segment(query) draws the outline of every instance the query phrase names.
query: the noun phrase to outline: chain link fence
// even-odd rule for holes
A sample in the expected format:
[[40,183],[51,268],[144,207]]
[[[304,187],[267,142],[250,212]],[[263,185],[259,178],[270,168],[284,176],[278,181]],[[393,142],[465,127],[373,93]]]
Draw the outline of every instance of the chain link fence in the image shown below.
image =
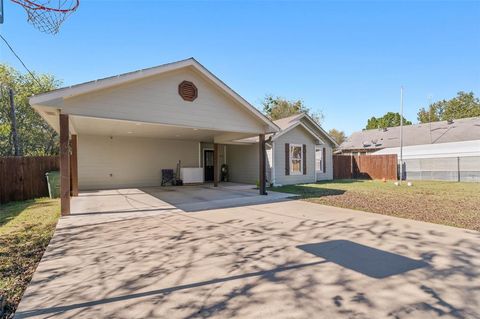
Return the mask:
[[408,159],[404,159],[404,178],[410,180],[437,180],[469,182],[480,182],[480,156],[473,156],[469,157],[459,157],[437,158],[430,158]]

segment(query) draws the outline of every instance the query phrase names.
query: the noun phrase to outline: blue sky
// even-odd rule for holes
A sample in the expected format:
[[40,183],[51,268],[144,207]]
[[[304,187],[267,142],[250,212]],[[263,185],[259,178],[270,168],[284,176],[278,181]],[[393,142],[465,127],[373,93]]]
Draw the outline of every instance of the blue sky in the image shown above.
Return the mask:
[[[473,91],[480,96],[480,1],[461,2],[429,1],[378,2],[262,1],[117,1],[83,0],[78,11],[67,20],[58,35],[53,36],[40,33],[26,22],[26,15],[22,8],[5,0],[5,22],[0,29],[31,69],[56,75],[68,85],[182,59],[193,56],[250,102],[259,108],[266,93],[292,99],[303,99],[306,105],[325,114],[324,127],[344,130],[348,134],[364,127],[369,116],[382,116],[386,111],[398,111],[400,85],[405,86],[405,116],[414,122],[419,107],[427,105],[428,95],[436,100],[455,96],[458,90]],[[5,46],[0,44],[0,60],[21,69],[19,64]]]

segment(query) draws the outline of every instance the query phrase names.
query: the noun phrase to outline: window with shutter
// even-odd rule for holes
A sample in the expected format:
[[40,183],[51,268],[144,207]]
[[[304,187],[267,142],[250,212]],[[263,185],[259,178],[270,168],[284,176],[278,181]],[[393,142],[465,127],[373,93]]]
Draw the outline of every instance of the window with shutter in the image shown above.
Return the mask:
[[323,172],[323,152],[321,147],[317,146],[316,145],[315,152],[315,170],[318,172]]
[[303,145],[295,144],[290,144],[290,150],[289,154],[290,160],[290,175],[299,175],[303,174],[303,157],[304,159]]
[[322,157],[323,161],[322,165],[323,163],[323,173],[326,173],[326,148],[323,148]]
[[307,145],[303,144],[303,155],[302,153],[303,159],[303,175],[306,175],[307,173],[307,161],[306,150],[306,146]]
[[286,143],[285,146],[285,174],[286,176],[290,175],[290,147],[289,143]]

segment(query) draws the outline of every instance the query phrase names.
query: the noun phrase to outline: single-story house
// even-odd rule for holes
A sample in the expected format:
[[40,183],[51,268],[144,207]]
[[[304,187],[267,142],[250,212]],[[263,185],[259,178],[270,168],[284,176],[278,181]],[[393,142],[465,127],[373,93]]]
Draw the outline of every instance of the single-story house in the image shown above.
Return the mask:
[[[317,181],[333,179],[333,149],[338,146],[331,136],[326,132],[306,113],[299,114],[273,121],[280,129],[277,133],[266,135],[267,166],[266,171],[266,179],[269,184],[276,186],[303,183],[313,183]],[[256,150],[258,138],[249,138],[236,141],[238,144],[227,145],[227,153],[230,154],[227,162],[231,168],[231,180],[239,182],[254,183],[258,175],[258,166],[256,165],[258,158]]]
[[265,194],[266,178],[272,184],[294,184],[332,178],[332,148],[336,143],[311,118],[304,114],[273,122],[264,115],[194,59],[185,60],[58,89],[29,98],[30,104],[60,135],[60,155],[62,214],[69,214],[70,195],[76,196],[80,190],[151,186],[161,185],[161,169],[174,169],[181,162],[181,177],[185,183],[197,183],[212,182],[216,186],[220,181],[222,163],[228,165],[230,182],[253,183],[260,182],[260,194]]

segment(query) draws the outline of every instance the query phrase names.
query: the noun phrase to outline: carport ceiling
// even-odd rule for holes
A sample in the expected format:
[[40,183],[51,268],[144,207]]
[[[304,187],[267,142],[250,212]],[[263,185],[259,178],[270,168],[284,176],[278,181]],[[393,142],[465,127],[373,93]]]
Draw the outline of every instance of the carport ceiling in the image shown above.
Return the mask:
[[166,139],[191,140],[207,142],[213,142],[214,136],[223,133],[218,131],[171,126],[148,123],[140,122],[95,118],[75,116],[70,117],[75,133],[81,135],[123,136],[136,137],[146,137]]

